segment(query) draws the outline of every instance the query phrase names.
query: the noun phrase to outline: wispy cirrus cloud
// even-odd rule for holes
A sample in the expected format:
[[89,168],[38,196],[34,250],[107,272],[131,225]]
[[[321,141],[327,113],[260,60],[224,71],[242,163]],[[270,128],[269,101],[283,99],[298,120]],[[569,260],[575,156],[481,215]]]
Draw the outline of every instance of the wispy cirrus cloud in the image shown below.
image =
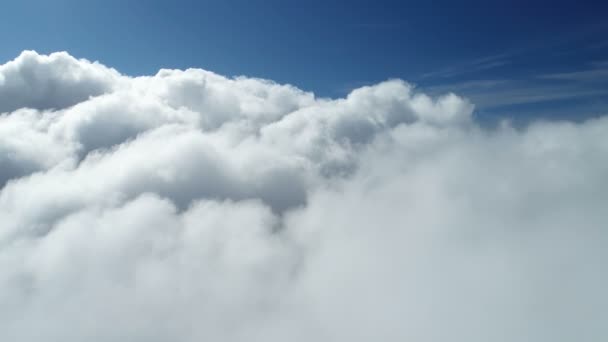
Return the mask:
[[480,58],[434,71],[425,73],[421,76],[422,79],[429,78],[448,78],[465,75],[487,70],[501,67],[509,64],[510,62],[508,59],[510,55],[508,54],[501,54]]
[[[438,94],[447,91],[454,91],[471,99],[480,111],[491,113],[499,113],[512,112],[515,107],[517,113],[532,113],[542,107],[543,112],[560,111],[567,102],[569,111],[576,109],[582,113],[592,113],[596,116],[602,114],[602,104],[608,90],[608,69],[602,49],[606,41],[601,34],[605,31],[605,25],[591,25],[569,33],[540,41],[521,42],[517,48],[509,49],[504,52],[475,59],[424,74],[415,80],[420,87],[434,94]],[[529,119],[534,119],[535,115],[528,115]],[[580,119],[577,115],[571,119]]]
[[[598,105],[608,94],[608,69],[605,61],[588,62],[585,68],[540,74],[530,74],[517,78],[480,79],[466,80],[421,87],[430,93],[437,94],[448,91],[454,91],[471,99],[476,105],[478,109],[491,112],[496,111],[503,112],[507,109],[511,112],[513,107],[518,107],[517,112],[522,113],[531,112],[523,107],[530,105],[545,105],[547,113],[552,111],[558,112],[560,107],[559,103],[568,102],[578,102],[578,112],[596,115],[602,115],[603,107]],[[529,117],[534,120],[534,114]]]
[[608,62],[598,62],[594,63],[592,67],[585,70],[557,73],[548,74],[540,75],[539,78],[552,80],[573,81],[582,82],[603,83],[608,84]]

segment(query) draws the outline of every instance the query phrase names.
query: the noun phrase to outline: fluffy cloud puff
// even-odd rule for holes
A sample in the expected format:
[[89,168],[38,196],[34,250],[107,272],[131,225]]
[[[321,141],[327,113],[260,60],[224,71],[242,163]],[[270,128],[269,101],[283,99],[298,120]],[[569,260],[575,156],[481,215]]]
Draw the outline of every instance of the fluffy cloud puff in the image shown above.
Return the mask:
[[253,78],[228,78],[203,70],[162,70],[153,76],[132,78],[107,67],[61,53],[46,56],[27,52],[0,67],[0,199],[0,338],[9,341],[312,341],[598,341],[608,338],[608,276],[606,265],[608,186],[608,118],[577,122],[537,122],[517,130],[506,124],[489,130],[476,124],[471,103],[453,94],[431,99],[403,81],[393,80],[355,90],[343,99],[322,99],[291,86]]

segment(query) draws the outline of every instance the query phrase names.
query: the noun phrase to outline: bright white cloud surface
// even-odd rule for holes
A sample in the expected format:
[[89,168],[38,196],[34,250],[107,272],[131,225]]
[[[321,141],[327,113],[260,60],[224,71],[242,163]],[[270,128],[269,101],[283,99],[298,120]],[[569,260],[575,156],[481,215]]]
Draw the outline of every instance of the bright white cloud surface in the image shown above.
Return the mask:
[[475,123],[471,102],[452,94],[433,99],[397,79],[354,90],[344,99],[322,99],[294,87],[248,77],[228,78],[201,69],[162,70],[153,76],[132,78],[102,65],[59,53],[47,56],[28,51],[0,67],[0,247],[0,341],[433,341],[476,342],[602,341],[608,339],[608,181],[608,116],[582,122],[535,122],[517,130],[506,123],[492,130]]

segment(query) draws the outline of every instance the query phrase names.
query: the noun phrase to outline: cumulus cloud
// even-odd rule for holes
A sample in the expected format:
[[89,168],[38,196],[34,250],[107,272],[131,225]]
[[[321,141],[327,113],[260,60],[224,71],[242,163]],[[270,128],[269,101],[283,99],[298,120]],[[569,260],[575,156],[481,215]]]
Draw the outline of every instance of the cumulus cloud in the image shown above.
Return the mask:
[[492,129],[479,126],[474,120],[472,103],[452,93],[433,99],[398,79],[355,90],[343,99],[324,99],[291,86],[248,77],[227,78],[205,70],[161,70],[155,76],[130,77],[97,63],[76,59],[64,52],[45,56],[28,51],[0,67],[0,159],[0,338],[12,341],[286,341],[546,341],[605,340],[608,320],[607,230],[608,117],[581,122],[537,122],[516,130],[507,123]]
[[91,97],[110,91],[120,76],[115,70],[107,68],[99,63],[94,63],[84,60],[78,60],[64,52],[47,55],[40,55],[32,51],[24,51],[17,59],[0,66],[0,112],[8,112],[24,107],[39,109],[61,109],[86,100]]

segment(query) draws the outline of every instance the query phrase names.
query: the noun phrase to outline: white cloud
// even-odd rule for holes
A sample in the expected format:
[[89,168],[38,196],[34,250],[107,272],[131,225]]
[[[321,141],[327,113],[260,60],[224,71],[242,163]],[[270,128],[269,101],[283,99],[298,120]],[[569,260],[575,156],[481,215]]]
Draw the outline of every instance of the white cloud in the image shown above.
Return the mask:
[[472,118],[473,105],[454,94],[432,99],[400,80],[393,80],[355,90],[344,99],[319,99],[294,87],[245,77],[231,79],[202,70],[161,70],[156,76],[131,78],[97,63],[75,59],[64,53],[47,56],[26,52],[0,69],[0,135],[0,338],[12,341],[201,341],[345,341],[547,341],[602,340],[608,337],[604,322],[608,321],[608,276],[604,270],[608,193],[607,118],[577,123],[538,122],[518,131],[506,124],[492,131],[478,126]]
[[47,56],[38,54],[32,51],[24,51],[17,59],[0,66],[0,85],[2,90],[0,94],[0,113],[11,111],[24,107],[39,109],[60,109],[86,100],[90,97],[99,95],[111,90],[120,76],[115,70],[107,68],[99,63],[94,63],[84,60],[77,60],[64,52],[51,54]]

